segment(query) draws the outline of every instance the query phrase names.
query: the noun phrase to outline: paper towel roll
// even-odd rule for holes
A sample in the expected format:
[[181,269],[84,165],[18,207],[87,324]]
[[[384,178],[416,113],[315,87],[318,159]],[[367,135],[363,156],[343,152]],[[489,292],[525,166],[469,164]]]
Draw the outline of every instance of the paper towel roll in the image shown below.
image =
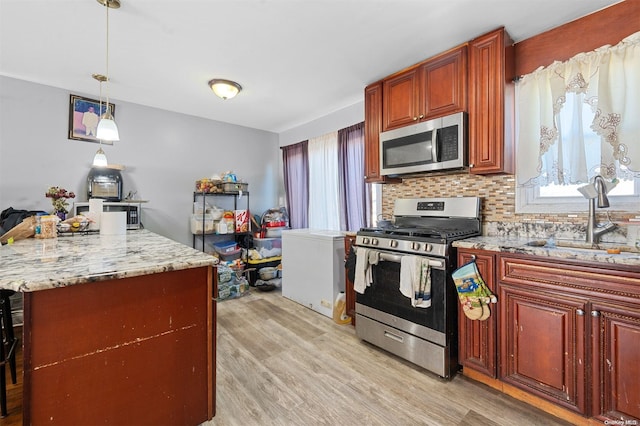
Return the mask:
[[126,212],[102,212],[100,222],[100,234],[111,235],[121,235],[126,234]]
[[93,198],[89,200],[89,212],[88,216],[92,221],[89,226],[89,230],[96,230],[100,229],[100,225],[101,215],[103,211],[103,205],[104,199],[99,199]]

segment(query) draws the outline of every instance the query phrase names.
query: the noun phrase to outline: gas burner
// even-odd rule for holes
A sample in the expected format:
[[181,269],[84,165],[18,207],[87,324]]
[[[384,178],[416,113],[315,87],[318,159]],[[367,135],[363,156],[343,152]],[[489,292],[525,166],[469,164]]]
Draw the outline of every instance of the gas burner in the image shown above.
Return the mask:
[[446,241],[451,241],[469,236],[473,236],[478,235],[478,229],[457,229],[417,227],[397,227],[380,228],[363,228],[357,233],[361,235],[395,237],[413,237],[412,239],[420,238],[445,240]]
[[476,197],[455,197],[457,198],[417,199],[397,199],[395,204],[393,225],[374,228],[362,228],[357,234],[355,246],[394,252],[448,258],[452,241],[481,234],[480,214],[480,199]]

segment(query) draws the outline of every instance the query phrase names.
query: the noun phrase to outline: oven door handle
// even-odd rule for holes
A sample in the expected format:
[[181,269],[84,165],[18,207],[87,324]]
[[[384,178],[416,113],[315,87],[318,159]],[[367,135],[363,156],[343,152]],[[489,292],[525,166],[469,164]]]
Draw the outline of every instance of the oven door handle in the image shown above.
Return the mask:
[[[397,263],[401,263],[401,258],[402,260],[403,255],[392,254],[384,252],[379,252],[379,259],[382,261],[388,261]],[[440,268],[444,268],[444,261],[440,260],[428,259],[428,264],[433,267]]]

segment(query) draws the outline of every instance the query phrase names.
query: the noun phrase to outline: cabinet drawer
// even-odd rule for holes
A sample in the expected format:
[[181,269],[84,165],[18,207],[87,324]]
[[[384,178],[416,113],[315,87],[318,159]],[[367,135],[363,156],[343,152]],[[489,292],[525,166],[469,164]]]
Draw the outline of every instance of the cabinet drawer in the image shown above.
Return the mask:
[[524,285],[555,290],[561,289],[570,293],[590,296],[601,295],[611,299],[640,303],[640,271],[625,269],[618,264],[614,270],[603,264],[590,264],[529,256],[518,257],[509,255],[500,255],[498,267],[498,281],[509,284]]

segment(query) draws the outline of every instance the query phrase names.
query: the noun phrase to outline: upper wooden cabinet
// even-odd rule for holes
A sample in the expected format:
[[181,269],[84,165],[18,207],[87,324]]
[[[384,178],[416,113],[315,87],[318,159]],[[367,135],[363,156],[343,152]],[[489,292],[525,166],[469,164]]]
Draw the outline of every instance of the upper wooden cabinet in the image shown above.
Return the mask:
[[365,123],[364,127],[365,149],[365,182],[370,183],[382,183],[401,182],[401,179],[396,178],[392,179],[380,175],[380,166],[379,137],[382,126],[382,83],[378,82],[365,87]]
[[472,174],[514,173],[514,168],[514,76],[514,59],[512,42],[503,27],[473,40],[469,43],[469,166]]
[[419,121],[467,110],[467,46],[460,46],[407,69],[383,80],[383,122],[382,131],[402,127]]

